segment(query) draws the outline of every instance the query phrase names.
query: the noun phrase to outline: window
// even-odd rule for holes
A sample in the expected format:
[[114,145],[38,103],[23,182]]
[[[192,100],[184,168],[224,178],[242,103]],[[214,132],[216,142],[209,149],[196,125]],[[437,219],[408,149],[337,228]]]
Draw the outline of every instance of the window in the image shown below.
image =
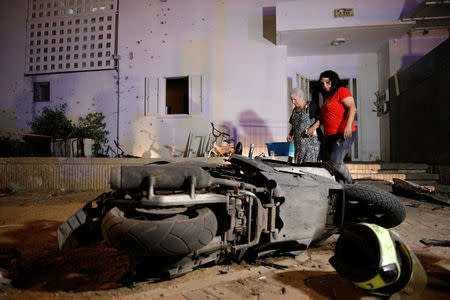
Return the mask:
[[[97,49],[86,47],[85,42],[89,39],[94,46],[101,42],[110,45],[115,45],[116,15],[117,0],[79,1],[44,0],[32,0],[33,5],[29,5],[27,23],[27,38],[28,42],[26,53],[26,75],[46,73],[110,69],[114,67],[114,61],[107,55],[97,55],[94,61],[85,61],[92,51],[97,51]],[[40,55],[48,45],[54,46],[67,59],[58,64],[58,68],[51,67],[51,62],[41,57],[41,64],[38,64]],[[74,49],[82,49],[85,55],[73,56],[66,56]],[[104,45],[100,43],[99,51],[106,53]],[[88,36],[84,35],[80,36],[80,31],[92,33]],[[80,5],[86,9],[81,9],[76,5]],[[43,26],[51,30],[42,30]],[[100,22],[102,26],[95,26]],[[35,59],[30,59],[33,54]],[[81,23],[86,24],[81,27]]]
[[183,77],[179,78],[166,78],[166,98],[165,100],[166,114],[189,114],[188,83],[188,77]]
[[204,87],[203,82],[204,76],[198,75],[189,75],[191,76],[162,77],[158,78],[154,77],[149,77],[145,78],[144,102],[144,106],[145,115],[190,115],[201,114],[203,111],[203,101]]
[[50,83],[48,82],[34,82],[33,87],[33,101],[36,102],[43,102],[50,101]]

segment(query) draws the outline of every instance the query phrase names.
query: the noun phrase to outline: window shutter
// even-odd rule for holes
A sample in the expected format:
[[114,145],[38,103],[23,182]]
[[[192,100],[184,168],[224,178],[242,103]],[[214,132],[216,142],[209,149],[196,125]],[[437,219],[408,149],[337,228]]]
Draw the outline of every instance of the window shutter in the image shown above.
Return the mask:
[[189,113],[192,114],[201,114],[203,111],[203,77],[200,75],[193,75],[189,76],[189,107],[190,105]]
[[159,110],[159,114],[165,115],[167,114],[166,99],[166,79],[165,77],[161,77],[157,79],[158,85],[158,98]]
[[157,77],[146,77],[145,80],[144,103],[145,107],[144,109],[145,115],[156,115],[160,113],[160,109],[159,100],[160,100],[159,93],[159,81]]

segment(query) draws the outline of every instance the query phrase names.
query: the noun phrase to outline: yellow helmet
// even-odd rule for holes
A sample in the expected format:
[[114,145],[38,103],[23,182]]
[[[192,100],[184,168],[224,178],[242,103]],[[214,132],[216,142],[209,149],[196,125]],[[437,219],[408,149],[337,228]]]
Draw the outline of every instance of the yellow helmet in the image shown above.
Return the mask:
[[414,253],[402,242],[397,234],[387,229],[377,225],[368,223],[358,223],[345,228],[338,240],[335,249],[335,255],[329,260],[332,265],[341,276],[350,280],[357,286],[370,292],[375,294],[386,295],[391,295],[397,293],[401,293],[406,297],[414,297],[421,293],[425,287],[427,279],[425,271]]

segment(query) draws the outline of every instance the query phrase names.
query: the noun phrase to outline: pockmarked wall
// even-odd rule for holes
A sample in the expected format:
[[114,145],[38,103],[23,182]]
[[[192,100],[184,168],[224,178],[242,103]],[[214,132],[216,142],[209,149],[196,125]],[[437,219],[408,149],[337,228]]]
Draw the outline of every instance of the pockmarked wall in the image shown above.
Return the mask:
[[[211,131],[210,121],[228,132],[236,139],[242,141],[246,152],[250,143],[256,143],[259,151],[264,150],[264,142],[279,141],[285,135],[286,125],[284,121],[287,117],[285,112],[286,48],[274,45],[262,36],[262,8],[267,5],[273,5],[273,1],[191,1],[134,1],[120,7],[119,25],[120,79],[121,84],[120,103],[120,140],[126,147],[127,152],[150,157],[170,155],[179,155],[183,152],[189,134],[206,135]],[[200,114],[185,116],[144,116],[144,77],[171,77],[201,75],[203,87],[203,110]]]
[[366,53],[364,54],[334,55],[322,56],[310,56],[288,57],[288,77],[295,79],[297,73],[311,80],[318,80],[321,72],[328,70],[334,70],[342,79],[357,78],[357,109],[359,126],[358,133],[359,160],[366,161],[374,161],[378,159],[380,155],[379,140],[379,120],[373,110],[374,93],[378,90],[378,74],[377,57],[376,53]]
[[[184,153],[189,133],[207,135],[210,131],[210,121],[230,132],[235,139],[243,142],[245,152],[251,143],[257,144],[255,152],[266,151],[264,142],[283,141],[287,132],[286,73],[286,47],[275,45],[263,38],[262,27],[263,7],[276,5],[274,0],[256,1],[173,0],[164,2],[157,0],[119,1],[118,30],[117,34],[119,70],[31,76],[24,77],[25,44],[27,0],[1,3],[3,29],[1,35],[2,47],[0,58],[3,64],[1,89],[3,96],[0,113],[0,128],[25,132],[29,131],[29,123],[46,105],[56,107],[63,103],[68,103],[67,114],[73,120],[94,110],[105,113],[110,144],[117,139],[125,153],[145,157],[179,156]],[[203,110],[199,115],[145,115],[144,106],[145,77],[172,77],[201,75],[203,82]],[[35,104],[32,99],[32,81],[50,81],[51,102]]]
[[[91,112],[102,112],[105,116],[107,129],[110,133],[108,137],[111,142],[115,139],[117,114],[116,103],[116,72],[111,70],[88,72],[81,72],[25,76],[26,22],[28,5],[26,0],[9,2],[4,0],[0,4],[1,16],[0,20],[1,24],[0,41],[2,45],[0,52],[0,62],[2,66],[0,70],[0,90],[1,94],[0,109],[0,130],[12,133],[30,133],[30,122],[35,118],[41,115],[43,108],[48,107],[53,109],[58,108],[63,104],[67,104],[67,117],[76,123],[80,116],[84,117]],[[50,102],[33,102],[33,82],[50,82]]]
[[2,29],[0,32],[0,41],[1,45],[0,52],[0,62],[2,67],[0,69],[0,89],[1,95],[0,108],[0,128],[3,130],[25,130],[27,121],[31,120],[32,113],[31,110],[32,100],[29,96],[32,92],[32,87],[26,84],[27,79],[23,76],[25,68],[25,40],[26,36],[25,29],[27,2],[26,0],[12,2],[6,1],[0,1],[0,25]]

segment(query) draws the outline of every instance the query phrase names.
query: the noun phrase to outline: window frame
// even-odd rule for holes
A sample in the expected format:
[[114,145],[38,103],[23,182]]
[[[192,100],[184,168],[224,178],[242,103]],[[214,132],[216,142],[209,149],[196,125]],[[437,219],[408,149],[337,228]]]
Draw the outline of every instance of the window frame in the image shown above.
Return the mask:
[[[146,77],[144,78],[144,115],[147,116],[173,117],[177,118],[184,117],[189,117],[197,115],[201,115],[204,113],[205,105],[205,94],[204,75],[174,75],[176,76]],[[166,80],[174,78],[182,78],[184,77],[188,77],[188,114],[167,114],[165,109],[166,105]]]
[[[45,102],[50,102],[51,95],[50,90],[50,83],[51,82],[48,81],[44,82],[33,82],[33,101],[34,103]],[[45,95],[46,97],[47,95],[46,99],[43,99]]]

